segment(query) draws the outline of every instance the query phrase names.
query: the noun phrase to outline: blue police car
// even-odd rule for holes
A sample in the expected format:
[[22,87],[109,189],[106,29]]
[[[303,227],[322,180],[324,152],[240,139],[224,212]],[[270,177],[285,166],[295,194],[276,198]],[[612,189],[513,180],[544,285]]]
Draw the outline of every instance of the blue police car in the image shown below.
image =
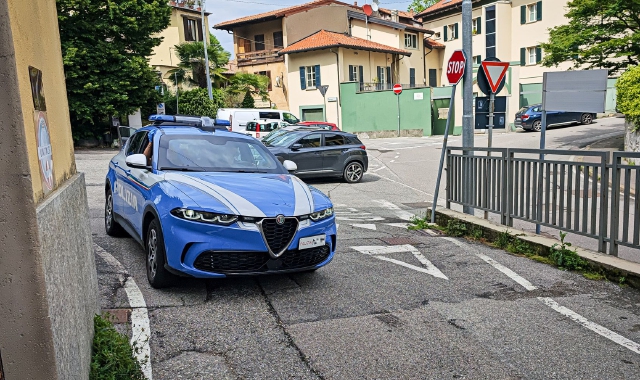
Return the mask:
[[218,128],[210,119],[164,115],[155,115],[150,118],[154,123],[135,132],[116,156],[112,158],[106,179],[105,228],[108,235],[117,236],[126,231],[145,248],[147,275],[150,284],[156,288],[170,286],[177,276],[189,276],[199,278],[219,278],[236,275],[251,275],[315,270],[329,263],[335,253],[337,234],[333,205],[328,197],[288,172],[296,170],[296,164],[290,161],[281,162],[255,138]]

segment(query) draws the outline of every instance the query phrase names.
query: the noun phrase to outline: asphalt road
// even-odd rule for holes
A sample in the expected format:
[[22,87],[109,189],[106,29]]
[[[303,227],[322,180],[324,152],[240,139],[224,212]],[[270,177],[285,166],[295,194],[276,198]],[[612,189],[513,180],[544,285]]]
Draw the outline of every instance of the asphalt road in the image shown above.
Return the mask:
[[[76,154],[78,170],[85,171],[103,309],[131,309],[132,302],[124,283],[136,282],[144,298],[151,330],[149,341],[153,379],[472,379],[627,379],[640,378],[640,292],[608,282],[594,281],[469,241],[407,230],[404,226],[409,216],[424,212],[435,182],[433,165],[438,163],[440,138],[371,140],[365,142],[373,159],[370,172],[360,184],[350,185],[336,181],[313,181],[313,185],[328,193],[334,202],[339,225],[338,251],[333,262],[316,273],[209,281],[184,279],[175,288],[155,290],[147,286],[143,251],[132,239],[106,237],[103,226],[104,178],[112,151],[80,151]],[[550,131],[549,146],[580,145],[593,134],[593,129],[615,133],[616,126],[597,125]],[[494,145],[508,144],[531,145],[536,134],[496,134]],[[144,311],[137,301],[132,308]]]

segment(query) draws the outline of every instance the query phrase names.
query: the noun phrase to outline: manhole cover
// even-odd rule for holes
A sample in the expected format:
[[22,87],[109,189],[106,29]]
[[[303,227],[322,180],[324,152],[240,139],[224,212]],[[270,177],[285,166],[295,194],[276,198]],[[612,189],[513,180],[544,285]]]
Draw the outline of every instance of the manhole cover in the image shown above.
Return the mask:
[[380,239],[389,245],[416,245],[421,243],[417,241],[410,238],[404,237],[398,237],[394,238],[388,238]]

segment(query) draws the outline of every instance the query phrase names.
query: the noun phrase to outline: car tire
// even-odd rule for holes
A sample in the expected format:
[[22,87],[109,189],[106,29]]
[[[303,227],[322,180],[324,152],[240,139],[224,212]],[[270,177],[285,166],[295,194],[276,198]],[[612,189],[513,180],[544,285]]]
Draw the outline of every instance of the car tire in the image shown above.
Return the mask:
[[119,223],[115,221],[113,209],[113,196],[111,190],[107,190],[105,197],[105,231],[108,236],[116,237],[120,237],[125,235],[125,231]]
[[150,285],[154,288],[158,289],[167,287],[172,285],[174,281],[174,276],[166,270],[165,266],[166,254],[163,236],[159,223],[156,219],[151,221],[147,230],[147,237],[145,246],[146,250],[146,261],[147,277]]
[[361,181],[363,177],[364,173],[364,169],[362,164],[356,161],[352,161],[346,165],[343,171],[343,176],[344,180],[348,183],[356,183]]
[[591,114],[587,113],[581,115],[580,123],[584,125],[587,125],[592,123],[593,121],[593,117]]
[[540,120],[537,120],[532,123],[532,129],[537,132],[540,132],[542,128],[542,124]]

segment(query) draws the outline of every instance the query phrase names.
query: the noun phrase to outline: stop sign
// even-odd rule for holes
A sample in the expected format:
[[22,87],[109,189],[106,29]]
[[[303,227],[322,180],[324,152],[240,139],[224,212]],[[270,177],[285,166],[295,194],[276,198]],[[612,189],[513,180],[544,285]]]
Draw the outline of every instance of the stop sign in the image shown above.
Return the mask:
[[396,95],[398,95],[402,93],[403,89],[401,85],[400,84],[396,84],[393,86],[393,90]]
[[459,83],[464,73],[466,64],[466,58],[462,50],[455,50],[448,62],[446,75],[448,80],[451,85]]

